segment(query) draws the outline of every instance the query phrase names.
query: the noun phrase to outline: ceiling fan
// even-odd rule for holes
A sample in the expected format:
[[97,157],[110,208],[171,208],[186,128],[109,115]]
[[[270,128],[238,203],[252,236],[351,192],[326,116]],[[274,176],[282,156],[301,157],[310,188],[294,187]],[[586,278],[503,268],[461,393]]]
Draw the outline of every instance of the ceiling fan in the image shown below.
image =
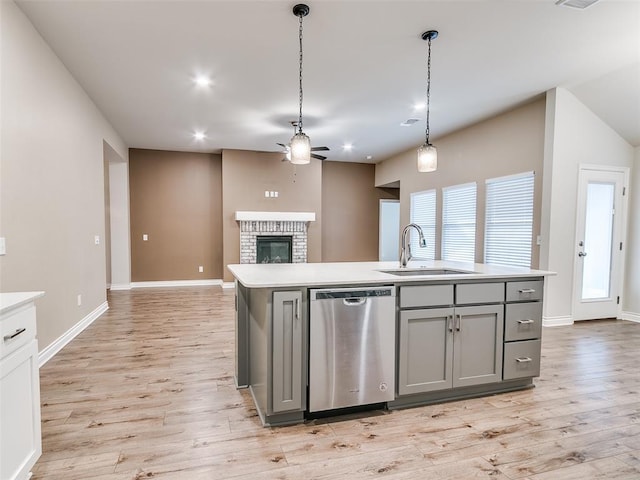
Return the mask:
[[[323,151],[329,151],[330,149],[324,145],[320,147],[311,147],[311,157],[320,160],[324,160],[328,157],[326,157],[312,152]],[[285,156],[282,161],[290,161],[290,144],[276,143],[283,148],[283,152]],[[296,128],[298,125],[298,121],[290,121],[294,131],[294,136],[296,132]]]

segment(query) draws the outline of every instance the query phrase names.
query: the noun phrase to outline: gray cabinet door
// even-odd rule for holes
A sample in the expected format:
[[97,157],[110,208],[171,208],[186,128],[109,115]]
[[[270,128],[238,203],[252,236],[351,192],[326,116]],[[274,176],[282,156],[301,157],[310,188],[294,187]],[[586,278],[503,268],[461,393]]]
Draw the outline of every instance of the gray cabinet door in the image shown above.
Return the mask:
[[303,409],[303,368],[304,312],[301,291],[281,291],[273,293],[272,346],[272,355],[271,376],[272,380],[271,407],[272,412],[276,413]]
[[459,387],[498,382],[502,380],[503,326],[503,305],[487,305],[486,306],[456,307],[454,314],[454,338],[453,387]]
[[453,328],[453,308],[430,309],[400,311],[398,358],[398,393],[402,395],[426,392],[452,388],[453,333],[449,330]]

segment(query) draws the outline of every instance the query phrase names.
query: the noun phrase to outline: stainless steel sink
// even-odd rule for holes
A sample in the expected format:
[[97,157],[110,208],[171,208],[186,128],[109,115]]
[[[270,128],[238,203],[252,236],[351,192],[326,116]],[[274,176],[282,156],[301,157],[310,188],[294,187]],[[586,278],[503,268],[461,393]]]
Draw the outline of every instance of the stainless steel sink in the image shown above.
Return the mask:
[[380,272],[394,275],[399,276],[416,276],[439,275],[449,275],[468,274],[472,274],[476,272],[470,271],[466,271],[450,269],[435,269],[421,268],[419,269],[414,269],[380,270]]

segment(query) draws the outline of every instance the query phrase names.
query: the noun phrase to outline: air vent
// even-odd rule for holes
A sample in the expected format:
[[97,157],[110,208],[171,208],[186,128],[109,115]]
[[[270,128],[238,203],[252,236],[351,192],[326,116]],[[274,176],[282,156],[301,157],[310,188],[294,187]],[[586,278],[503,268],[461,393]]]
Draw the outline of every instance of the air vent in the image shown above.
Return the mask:
[[410,118],[399,125],[405,127],[411,126],[421,120],[414,118]]
[[564,6],[579,9],[584,9],[590,6],[599,0],[556,0],[556,5]]

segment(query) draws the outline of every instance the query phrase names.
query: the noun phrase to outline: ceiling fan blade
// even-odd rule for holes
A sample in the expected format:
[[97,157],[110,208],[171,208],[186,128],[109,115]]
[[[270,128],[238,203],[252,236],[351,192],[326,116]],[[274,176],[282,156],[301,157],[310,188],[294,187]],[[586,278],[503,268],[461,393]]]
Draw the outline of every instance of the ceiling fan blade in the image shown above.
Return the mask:
[[320,160],[325,160],[327,157],[312,153],[310,156],[313,158]]
[[312,146],[311,151],[329,151],[330,149],[328,147],[324,146],[320,147],[313,147]]

